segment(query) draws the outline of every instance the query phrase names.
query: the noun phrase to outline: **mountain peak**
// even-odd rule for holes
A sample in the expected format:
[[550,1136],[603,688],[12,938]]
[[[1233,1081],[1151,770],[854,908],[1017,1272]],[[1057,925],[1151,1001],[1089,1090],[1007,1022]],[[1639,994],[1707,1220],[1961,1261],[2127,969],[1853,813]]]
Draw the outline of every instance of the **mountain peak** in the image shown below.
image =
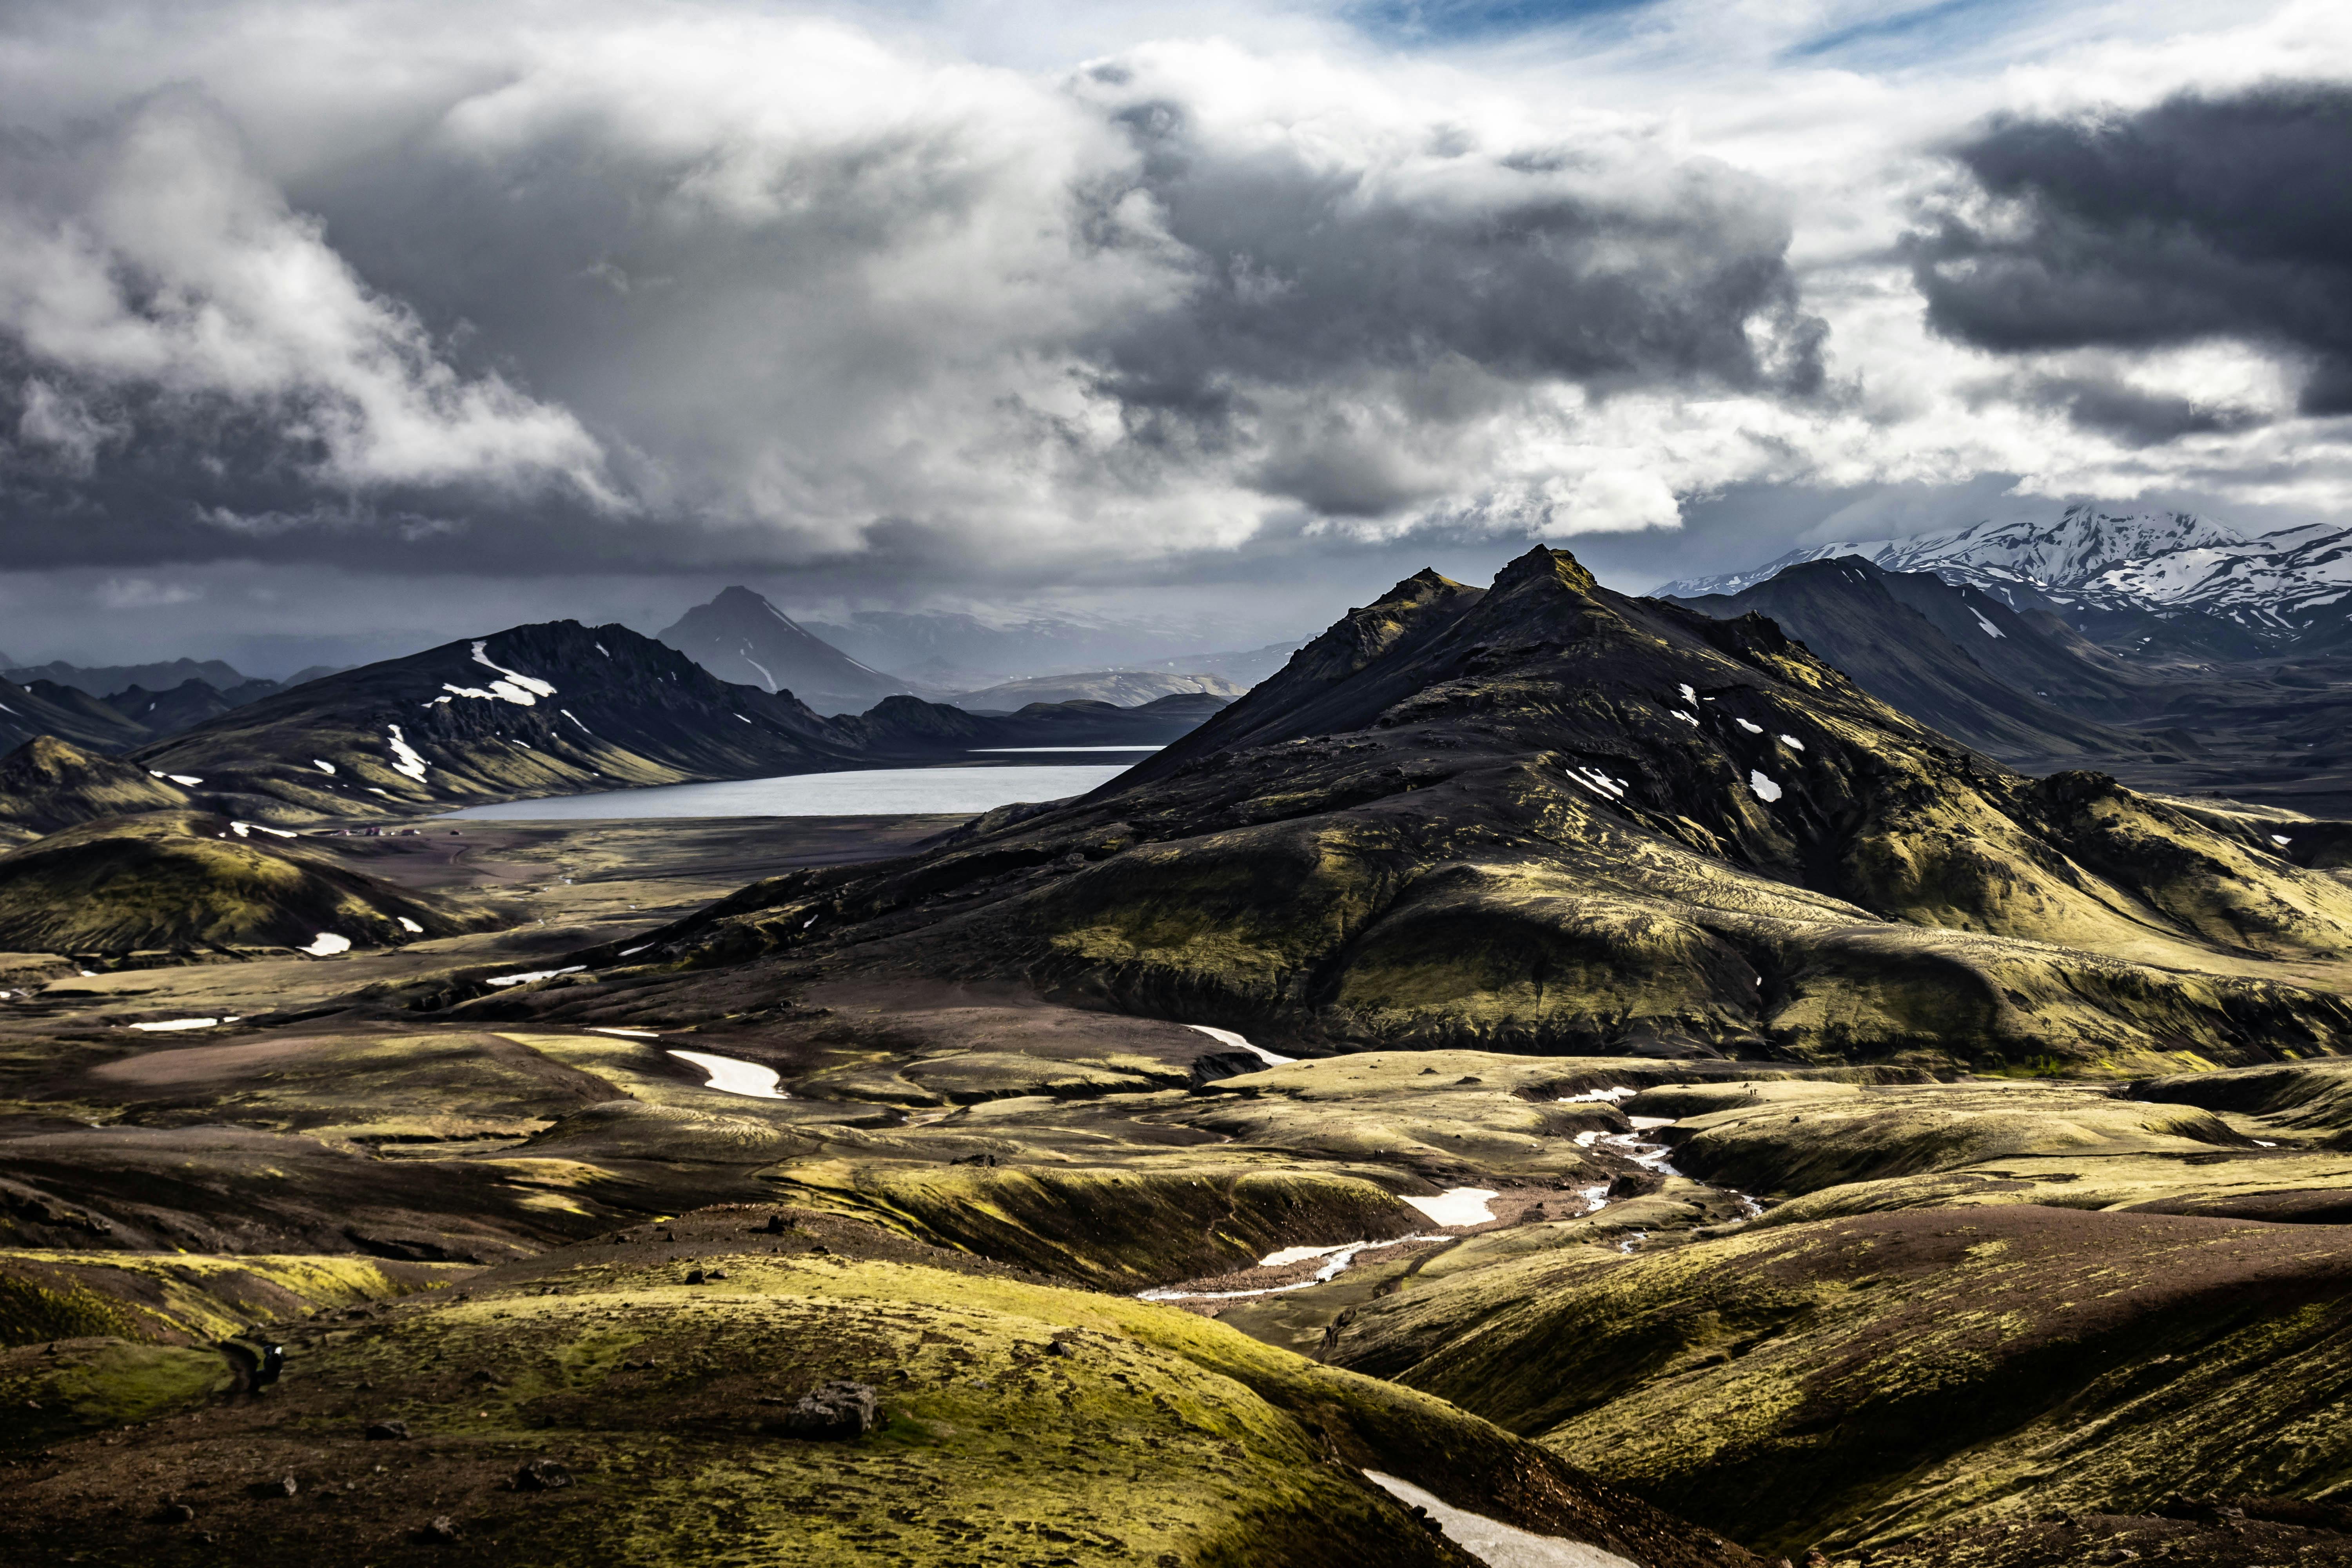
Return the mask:
[[721,679],[776,694],[789,693],[825,714],[866,712],[886,697],[911,693],[909,685],[858,662],[803,627],[756,592],[740,584],[728,586],[709,602],[689,610],[658,638]]

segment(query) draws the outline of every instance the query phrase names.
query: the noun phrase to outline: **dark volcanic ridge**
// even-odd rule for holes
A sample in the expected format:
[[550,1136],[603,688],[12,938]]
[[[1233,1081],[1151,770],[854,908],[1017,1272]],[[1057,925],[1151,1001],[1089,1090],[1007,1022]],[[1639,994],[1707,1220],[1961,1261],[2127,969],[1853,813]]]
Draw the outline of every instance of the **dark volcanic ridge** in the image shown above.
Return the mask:
[[882,867],[801,872],[753,886],[653,939],[652,956],[556,987],[469,1001],[467,1012],[625,1021],[758,1008],[816,976],[901,973],[1011,980],[1111,1010],[1231,1026],[1292,1052],[1458,1046],[1534,1053],[1701,1054],[1995,1066],[2041,1062],[2119,1074],[2336,1049],[2352,1037],[2352,1005],[2284,975],[2336,972],[2352,949],[2352,896],[2335,878],[2336,828],[2177,808],[2082,771],[2033,781],[1987,763],[1869,695],[1760,616],[1726,621],[1604,590],[1566,552],[1535,550],[1479,591],[1424,572],[1307,645],[1285,670],[1191,735],[1078,803],[993,813],[923,856]]

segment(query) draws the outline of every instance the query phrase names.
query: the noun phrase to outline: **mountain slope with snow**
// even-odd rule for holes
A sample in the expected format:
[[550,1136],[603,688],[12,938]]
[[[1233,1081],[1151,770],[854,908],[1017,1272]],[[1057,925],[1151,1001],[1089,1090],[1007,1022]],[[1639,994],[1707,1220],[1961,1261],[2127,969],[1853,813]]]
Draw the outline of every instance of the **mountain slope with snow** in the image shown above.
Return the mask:
[[2055,519],[1990,522],[1905,539],[1828,544],[1793,552],[1753,570],[1665,584],[1658,594],[1683,598],[1737,595],[1801,563],[1852,555],[1893,572],[1932,572],[1948,582],[1979,589],[2019,609],[2053,608],[2083,631],[2110,647],[2241,656],[2298,644],[2335,644],[2352,637],[2345,600],[2352,592],[2352,529],[2308,523],[2253,537],[2220,521],[2186,512],[2108,510],[2086,504],[2069,507]]

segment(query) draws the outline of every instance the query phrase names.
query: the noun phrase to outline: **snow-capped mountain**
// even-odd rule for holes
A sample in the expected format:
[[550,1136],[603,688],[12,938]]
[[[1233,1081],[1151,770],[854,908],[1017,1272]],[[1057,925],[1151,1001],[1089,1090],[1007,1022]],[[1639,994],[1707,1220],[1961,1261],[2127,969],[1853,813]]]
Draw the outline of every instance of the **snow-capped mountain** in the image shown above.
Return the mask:
[[2159,510],[2117,510],[2084,504],[2067,507],[2055,520],[1989,521],[1950,531],[1903,539],[1834,543],[1795,551],[1752,570],[1668,584],[1656,593],[1680,597],[1738,594],[1800,562],[1858,555],[1888,571],[1933,573],[1950,583],[1981,589],[2019,609],[2053,608],[2103,640],[2138,644],[2151,638],[2150,620],[2171,625],[2206,624],[2210,632],[2268,645],[2317,636],[2332,640],[2344,630],[2342,613],[2330,609],[2352,591],[2352,529],[2309,523],[2257,536],[2194,513]]

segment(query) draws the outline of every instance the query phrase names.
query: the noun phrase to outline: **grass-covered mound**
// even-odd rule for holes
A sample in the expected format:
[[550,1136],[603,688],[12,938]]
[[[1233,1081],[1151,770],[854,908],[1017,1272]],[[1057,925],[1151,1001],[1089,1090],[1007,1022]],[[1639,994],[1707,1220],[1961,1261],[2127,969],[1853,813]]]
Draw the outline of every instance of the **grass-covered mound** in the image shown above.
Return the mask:
[[[285,1334],[287,1371],[267,1394],[213,1397],[177,1416],[125,1394],[122,1415],[146,1426],[73,1444],[0,1500],[13,1562],[148,1563],[210,1551],[259,1568],[324,1561],[582,1563],[1008,1563],[1462,1568],[1466,1558],[1362,1476],[1367,1468],[1404,1479],[1454,1506],[1654,1568],[1754,1563],[1746,1552],[1582,1476],[1550,1454],[1429,1396],[1319,1365],[1173,1309],[1053,1288],[830,1216],[736,1207],[569,1249],[362,1316],[315,1320]],[[822,1386],[846,1381],[874,1391],[872,1428],[820,1437],[793,1425],[796,1405]],[[114,1384],[152,1384],[188,1369],[156,1367]]]
[[282,830],[194,811],[153,811],[70,826],[0,857],[0,948],[79,953],[121,953],[152,950],[216,951],[272,947],[337,952],[448,936],[502,923],[496,913],[442,896],[405,889],[356,869],[325,847],[281,836]]
[[196,801],[192,787],[147,769],[81,748],[49,735],[37,735],[0,759],[0,841],[33,838],[97,818],[188,808]]
[[1769,1552],[1824,1545],[1842,1552],[1946,1526],[2042,1515],[2158,1513],[2185,1492],[2323,1498],[2352,1486],[2346,1359],[2352,1322],[2352,1245],[2339,1229],[2016,1205],[1904,1212],[1775,1226],[1626,1258],[1588,1248],[1457,1275],[1360,1310],[1339,1336],[1334,1359],[1447,1396],[1660,1503]]

